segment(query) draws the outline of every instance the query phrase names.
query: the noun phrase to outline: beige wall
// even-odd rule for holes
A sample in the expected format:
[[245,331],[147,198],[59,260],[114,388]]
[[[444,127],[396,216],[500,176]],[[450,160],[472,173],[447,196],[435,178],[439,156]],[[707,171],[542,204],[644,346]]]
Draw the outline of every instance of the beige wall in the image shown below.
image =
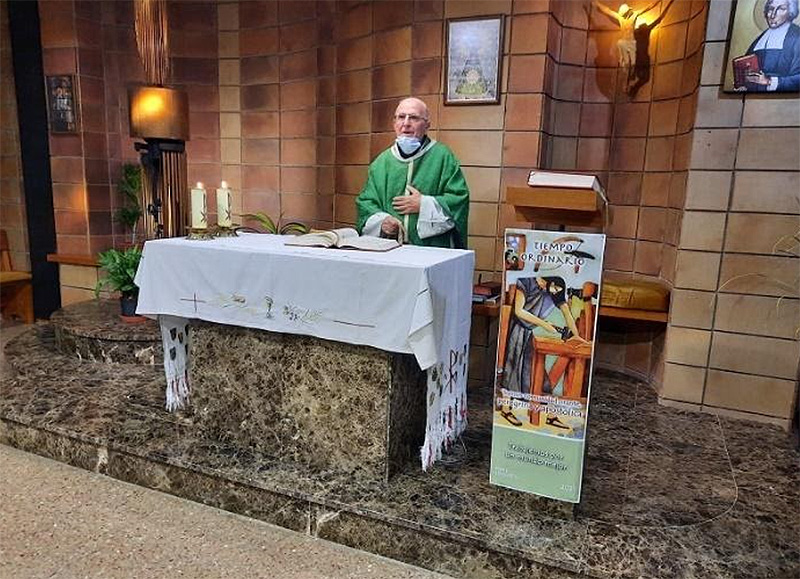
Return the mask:
[[[593,6],[568,0],[550,1],[551,18],[547,38],[548,54],[544,108],[544,146],[541,166],[557,170],[596,173],[606,188],[608,203],[604,271],[658,280],[668,286],[672,286],[686,185],[708,3],[696,0],[657,3],[647,15],[654,20],[666,10],[663,18],[650,35],[648,79],[633,95],[627,91],[626,72],[619,67],[616,43],[620,35],[618,25]],[[633,324],[602,318],[598,324],[599,337],[595,360],[598,365],[636,375],[658,385],[661,381],[663,369],[664,326],[655,324]],[[628,3],[635,9],[643,9],[652,3],[641,1]]]
[[[221,163],[221,176],[236,190],[234,212],[265,212],[276,220],[298,220],[316,227],[333,226],[334,158],[334,95],[332,91],[335,51],[332,45],[335,2],[255,2],[221,2],[217,4],[219,54],[219,159]],[[198,169],[190,164],[190,178]],[[190,161],[196,159],[190,150]]]
[[[499,276],[503,229],[516,224],[512,208],[504,202],[504,189],[507,184],[524,182],[524,175],[539,163],[541,136],[541,114],[546,44],[537,40],[547,38],[548,2],[518,2],[500,0],[466,2],[407,2],[343,3],[337,15],[336,121],[336,185],[335,218],[338,223],[353,223],[355,219],[354,200],[364,183],[368,162],[394,140],[391,117],[398,100],[412,93],[428,102],[432,121],[431,136],[449,145],[460,159],[471,190],[469,247],[476,251],[476,275]],[[468,106],[444,106],[443,101],[443,65],[445,22],[447,18],[499,14],[506,15],[501,102],[496,105]]]
[[707,31],[683,223],[678,254],[670,324],[667,337],[665,372],[661,400],[687,408],[788,425],[795,400],[800,346],[797,333],[800,322],[800,260],[779,250],[799,247],[790,239],[800,231],[800,99],[795,95],[749,95],[725,94],[721,89],[732,3],[712,0]]
[[7,4],[3,1],[0,5],[0,226],[7,232],[11,253],[12,264],[16,270],[30,271],[30,260],[26,222],[19,140],[14,74],[11,52]]

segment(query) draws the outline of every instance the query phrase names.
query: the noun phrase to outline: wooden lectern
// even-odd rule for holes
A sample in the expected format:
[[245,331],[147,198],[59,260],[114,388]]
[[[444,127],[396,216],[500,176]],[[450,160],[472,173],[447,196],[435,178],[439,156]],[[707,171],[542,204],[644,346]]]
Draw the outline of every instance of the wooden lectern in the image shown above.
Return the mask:
[[527,187],[507,187],[506,201],[515,207],[519,220],[532,223],[604,228],[605,199],[604,193],[596,177],[589,175],[576,175],[533,171]]

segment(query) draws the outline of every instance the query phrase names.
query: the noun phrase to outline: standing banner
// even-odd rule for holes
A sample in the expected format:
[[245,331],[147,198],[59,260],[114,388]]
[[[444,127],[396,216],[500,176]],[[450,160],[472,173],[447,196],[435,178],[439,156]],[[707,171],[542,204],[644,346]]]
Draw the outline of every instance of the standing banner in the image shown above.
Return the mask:
[[496,366],[490,483],[555,499],[577,503],[580,497],[595,334],[605,240],[605,235],[514,229],[506,229],[505,236],[503,303],[501,307]]

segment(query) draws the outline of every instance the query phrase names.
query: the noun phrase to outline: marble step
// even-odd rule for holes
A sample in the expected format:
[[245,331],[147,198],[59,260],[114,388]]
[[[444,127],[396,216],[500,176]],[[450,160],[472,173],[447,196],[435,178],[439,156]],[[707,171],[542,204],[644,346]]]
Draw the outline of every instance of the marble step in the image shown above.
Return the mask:
[[172,494],[336,542],[457,576],[516,577],[519,569],[524,576],[581,577],[571,541],[556,550],[564,554],[561,564],[553,565],[539,544],[531,553],[528,539],[515,539],[518,520],[526,520],[525,533],[552,535],[568,531],[579,539],[585,534],[585,523],[576,523],[560,504],[488,486],[488,422],[475,415],[475,426],[455,453],[427,474],[416,468],[393,477],[390,482],[333,470],[320,470],[309,464],[280,460],[228,442],[203,437],[190,414],[174,417],[163,410],[163,376],[159,368],[140,364],[93,364],[55,350],[54,329],[43,324],[9,342],[4,352],[10,365],[0,387],[0,442],[114,478]]
[[595,377],[582,501],[576,516],[566,516],[549,501],[488,485],[491,397],[489,389],[471,391],[470,425],[457,450],[426,473],[410,468],[387,481],[316,469],[301,462],[280,461],[251,449],[202,436],[191,414],[175,416],[163,411],[164,378],[158,365],[93,363],[56,351],[54,327],[42,324],[8,343],[0,390],[0,442],[85,469],[457,577],[600,578],[751,578],[800,576],[800,496],[797,484],[800,460],[787,434],[772,427],[660,407],[647,384],[616,374],[599,371]]
[[50,321],[54,329],[56,349],[66,355],[76,357],[81,360],[110,364],[129,363],[152,365],[161,365],[163,361],[163,352],[159,327],[156,321],[139,317],[135,323],[127,322],[119,315],[120,309],[119,300],[103,299],[77,303],[65,307],[52,314]]

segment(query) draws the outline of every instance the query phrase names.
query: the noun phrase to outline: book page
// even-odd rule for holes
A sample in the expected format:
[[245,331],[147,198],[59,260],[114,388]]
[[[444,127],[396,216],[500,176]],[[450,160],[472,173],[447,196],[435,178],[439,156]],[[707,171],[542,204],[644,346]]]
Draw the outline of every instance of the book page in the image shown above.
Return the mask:
[[595,188],[596,177],[592,175],[568,174],[538,171],[532,171],[529,177],[528,184],[532,186],[557,187],[584,188]]
[[559,173],[540,171],[531,171],[528,181],[528,186],[535,186],[561,188],[568,188],[591,189],[596,192],[605,200],[605,193],[599,181],[596,176],[590,175]]
[[284,245],[295,246],[324,247],[330,247],[336,244],[338,237],[336,231],[322,231],[301,235],[285,242]]
[[349,227],[334,229],[329,232],[332,233],[336,236],[336,243],[333,245],[338,245],[343,240],[355,237],[359,237],[359,234],[357,230]]
[[339,241],[337,247],[344,249],[354,249],[366,251],[388,251],[402,245],[395,240],[370,236],[361,236],[359,237],[349,237]]

